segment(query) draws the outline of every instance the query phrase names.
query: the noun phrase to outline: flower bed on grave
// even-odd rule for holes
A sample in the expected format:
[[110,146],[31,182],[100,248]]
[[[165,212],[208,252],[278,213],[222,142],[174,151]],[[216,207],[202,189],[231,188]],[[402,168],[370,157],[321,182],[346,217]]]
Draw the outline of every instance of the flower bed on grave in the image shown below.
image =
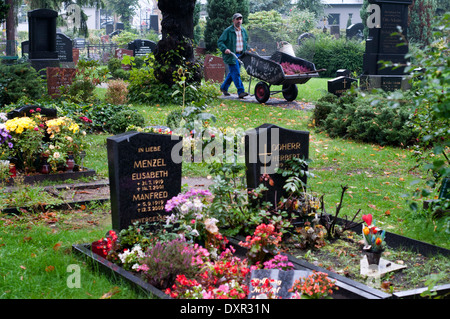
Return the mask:
[[[399,252],[384,246],[384,257],[393,256],[392,263],[404,258],[418,278],[429,276],[430,281],[419,280],[415,283],[403,273],[399,279],[392,277],[380,280],[381,286],[374,289],[366,285],[367,279],[358,275],[359,269],[345,266],[341,260],[331,266],[328,262],[346,257],[349,264],[360,264],[364,245],[361,230],[357,233],[341,230],[347,226],[336,223],[336,231],[342,232],[339,239],[329,241],[318,232],[332,231],[328,226],[310,225],[318,220],[316,199],[296,204],[298,209],[309,215],[313,212],[314,219],[304,219],[295,231],[282,233],[279,228],[281,220],[273,219],[274,223],[260,223],[255,229],[253,235],[237,240],[222,236],[218,220],[213,217],[210,210],[213,199],[209,191],[198,191],[192,190],[170,199],[166,206],[166,210],[172,213],[163,225],[151,232],[146,232],[144,226],[134,225],[118,233],[110,231],[107,236],[84,247],[74,247],[86,254],[93,254],[105,264],[110,263],[131,277],[133,282],[137,280],[156,289],[161,297],[164,293],[172,298],[247,298],[250,291],[263,291],[266,298],[277,297],[270,289],[271,279],[260,281],[249,281],[249,275],[252,271],[262,269],[277,269],[281,270],[300,269],[309,270],[312,274],[296,283],[297,291],[292,283],[292,297],[378,298],[393,298],[397,290],[421,287],[426,284],[433,286],[437,284],[448,283],[448,250],[439,267],[436,261],[438,257],[426,257],[413,251],[407,256],[402,248]],[[389,245],[389,240],[396,241],[395,246],[407,244],[414,246],[417,242],[404,238],[400,240],[394,235],[381,231]],[[418,292],[406,292],[404,296],[409,297],[415,296],[428,289],[424,288]],[[323,285],[313,291],[314,283],[318,277]],[[364,226],[373,229],[373,234],[378,234],[380,230],[370,224]],[[442,285],[440,293],[448,293],[449,285]],[[441,279],[429,275],[433,272],[440,273]],[[446,252],[438,247],[435,252]],[[360,223],[352,226],[361,228]],[[374,236],[376,245],[378,236]],[[280,255],[282,249],[285,253]]]
[[0,126],[0,179],[13,183],[17,178],[26,183],[32,183],[44,180],[54,180],[75,179],[95,175],[94,171],[86,169],[80,165],[84,154],[83,149],[82,138],[86,133],[82,131],[77,123],[68,117],[60,117],[48,119],[40,113],[41,109],[37,107],[29,111],[30,116],[18,117],[11,119],[2,116]]

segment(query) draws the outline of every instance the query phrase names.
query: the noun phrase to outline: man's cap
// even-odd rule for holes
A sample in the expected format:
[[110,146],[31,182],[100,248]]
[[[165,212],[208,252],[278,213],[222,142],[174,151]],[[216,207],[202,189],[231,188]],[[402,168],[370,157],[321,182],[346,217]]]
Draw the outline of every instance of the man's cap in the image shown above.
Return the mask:
[[238,18],[239,17],[243,18],[242,17],[242,14],[238,13],[235,13],[232,18],[234,20]]

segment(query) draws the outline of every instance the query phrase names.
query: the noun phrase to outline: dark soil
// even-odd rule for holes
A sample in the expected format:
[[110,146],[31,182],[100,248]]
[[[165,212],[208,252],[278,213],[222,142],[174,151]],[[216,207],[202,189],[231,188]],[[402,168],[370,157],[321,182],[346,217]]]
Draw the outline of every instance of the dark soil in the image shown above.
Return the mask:
[[[403,249],[392,249],[388,247],[382,255],[382,258],[394,263],[407,266],[407,268],[392,272],[383,275],[380,281],[381,286],[376,288],[384,291],[390,293],[418,288],[427,287],[426,282],[432,274],[438,274],[440,278],[437,284],[448,284],[450,281],[450,259],[447,257],[439,256],[427,257],[417,253]],[[360,262],[363,257],[362,249],[361,236],[353,232],[348,232],[347,237],[333,242],[329,242],[324,246],[320,248],[310,249],[297,249],[292,244],[286,252],[297,258],[304,259],[311,263],[348,278],[366,284],[368,279],[360,273]]]

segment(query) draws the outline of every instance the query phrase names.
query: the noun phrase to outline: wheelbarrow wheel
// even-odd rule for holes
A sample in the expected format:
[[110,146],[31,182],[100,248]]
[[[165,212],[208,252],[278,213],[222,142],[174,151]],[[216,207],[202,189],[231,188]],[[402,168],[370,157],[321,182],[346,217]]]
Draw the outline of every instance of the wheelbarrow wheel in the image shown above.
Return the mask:
[[282,88],[282,93],[284,98],[288,101],[292,101],[296,99],[298,95],[298,89],[296,84],[284,84]]
[[256,100],[260,103],[266,103],[270,96],[270,91],[269,87],[266,83],[262,82],[258,82],[255,87],[255,96]]

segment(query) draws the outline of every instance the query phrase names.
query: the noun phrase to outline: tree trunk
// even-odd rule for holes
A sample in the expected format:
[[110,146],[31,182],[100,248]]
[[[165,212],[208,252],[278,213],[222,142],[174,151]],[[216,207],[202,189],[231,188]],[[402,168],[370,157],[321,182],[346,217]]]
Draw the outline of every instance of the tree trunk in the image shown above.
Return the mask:
[[196,0],[158,0],[158,7],[161,11],[162,15],[161,29],[162,35],[162,39],[158,42],[155,54],[155,59],[159,66],[155,70],[155,76],[158,80],[171,86],[175,83],[173,74],[181,67],[188,70],[188,82],[200,82],[202,77],[199,65],[195,60],[193,46],[192,46],[194,34],[193,16]]
[[6,4],[9,4],[9,8],[6,20],[6,38],[7,42],[6,53],[7,56],[15,56],[17,55],[16,51],[15,38],[16,32],[15,15],[14,13],[15,9],[14,0],[6,0]]

